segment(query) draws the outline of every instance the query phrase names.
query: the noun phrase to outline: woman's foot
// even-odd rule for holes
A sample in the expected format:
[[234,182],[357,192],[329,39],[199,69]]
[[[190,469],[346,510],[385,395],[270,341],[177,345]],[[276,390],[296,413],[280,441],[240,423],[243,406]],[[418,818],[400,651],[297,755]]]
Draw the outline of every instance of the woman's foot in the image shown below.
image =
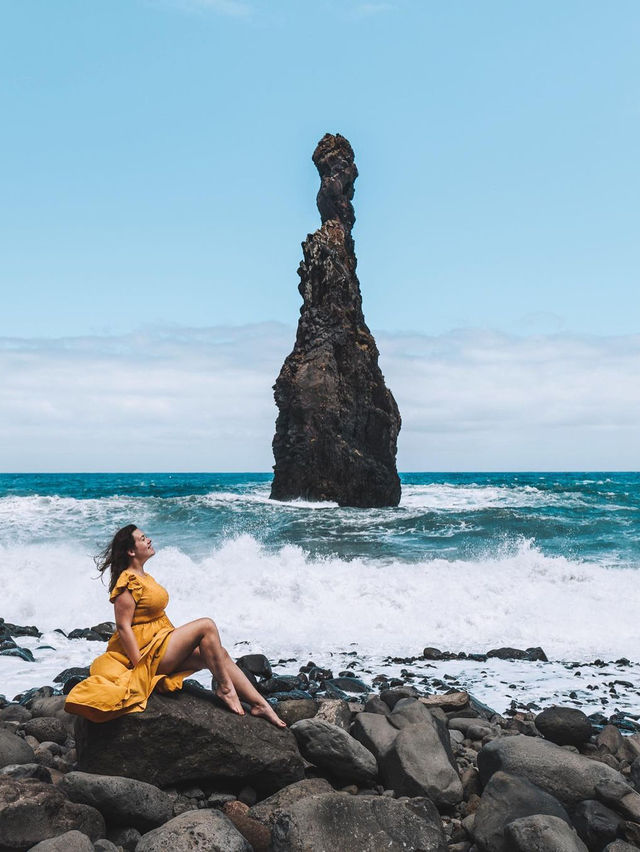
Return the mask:
[[258,717],[262,717],[277,727],[282,728],[287,727],[286,723],[279,717],[269,703],[265,701],[266,702],[253,705],[251,709],[251,715]]
[[245,715],[245,712],[242,706],[239,698],[232,683],[230,682],[227,684],[223,684],[219,683],[215,691],[216,696],[222,700],[229,708],[233,712],[239,715]]

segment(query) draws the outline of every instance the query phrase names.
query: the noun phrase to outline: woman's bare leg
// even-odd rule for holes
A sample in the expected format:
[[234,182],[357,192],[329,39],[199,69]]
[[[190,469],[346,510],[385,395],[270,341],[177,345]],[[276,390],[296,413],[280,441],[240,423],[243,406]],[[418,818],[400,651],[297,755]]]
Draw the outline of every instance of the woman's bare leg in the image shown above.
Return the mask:
[[251,706],[251,714],[255,716],[260,716],[265,718],[278,727],[286,727],[286,723],[278,717],[275,711],[269,703],[254,687],[244,673],[231,658],[229,654],[225,651],[226,655],[225,666],[238,694],[248,702]]
[[212,620],[204,618],[175,629],[170,635],[166,650],[157,671],[158,674],[169,674],[188,667],[185,662],[197,648],[205,665],[212,673],[218,684],[216,693],[220,699],[224,701],[231,710],[239,715],[245,715],[227,666],[228,654],[222,646],[217,628]]
[[[286,727],[286,723],[278,717],[275,711],[268,702],[255,688],[243,672],[231,658],[229,654],[223,648],[225,656],[224,666],[239,696],[251,705],[251,715],[260,716],[265,718],[277,727]],[[200,650],[196,649],[186,658],[180,664],[176,670],[199,670],[203,668],[208,668],[205,663]]]

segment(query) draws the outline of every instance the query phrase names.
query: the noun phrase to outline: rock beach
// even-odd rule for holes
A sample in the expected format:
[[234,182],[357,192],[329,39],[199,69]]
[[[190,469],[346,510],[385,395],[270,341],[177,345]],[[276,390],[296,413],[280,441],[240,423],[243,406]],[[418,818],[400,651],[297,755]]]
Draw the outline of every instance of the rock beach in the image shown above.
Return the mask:
[[[259,685],[271,680],[294,688],[268,695],[295,730],[279,731],[262,719],[235,717],[214,703],[211,691],[190,680],[181,694],[153,695],[146,712],[94,726],[63,712],[64,698],[47,687],[26,690],[12,702],[0,699],[0,742],[20,751],[20,759],[0,768],[0,850],[27,850],[37,841],[54,850],[92,849],[96,852],[139,852],[145,849],[252,849],[256,852],[317,848],[342,852],[347,835],[350,849],[436,849],[451,852],[507,852],[552,850],[628,852],[640,846],[640,796],[635,786],[640,772],[640,739],[631,716],[618,713],[575,714],[575,707],[551,708],[563,740],[581,725],[580,742],[558,746],[541,735],[550,730],[533,710],[511,708],[502,716],[470,695],[449,675],[419,680],[406,668],[399,679],[374,675],[355,654],[335,664],[336,675],[309,662],[295,675],[282,675],[262,655],[245,655],[244,664]],[[336,689],[356,683],[365,672],[381,693],[350,693],[350,700],[327,697],[326,684]],[[39,826],[39,834],[6,837],[24,817]],[[88,774],[82,761],[97,763]]]

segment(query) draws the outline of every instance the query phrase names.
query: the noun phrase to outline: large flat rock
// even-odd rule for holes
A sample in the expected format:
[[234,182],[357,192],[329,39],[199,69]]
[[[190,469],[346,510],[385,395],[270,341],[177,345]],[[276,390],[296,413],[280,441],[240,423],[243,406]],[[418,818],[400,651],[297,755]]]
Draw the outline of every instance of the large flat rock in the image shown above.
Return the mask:
[[83,772],[105,775],[118,775],[141,780],[157,786],[166,786],[182,782],[244,782],[267,795],[304,777],[303,762],[292,733],[286,729],[278,729],[265,720],[248,715],[240,717],[200,697],[182,693],[175,696],[152,694],[145,712],[125,715],[109,722],[95,724],[79,717],[76,726],[76,744],[78,755],[78,769]]

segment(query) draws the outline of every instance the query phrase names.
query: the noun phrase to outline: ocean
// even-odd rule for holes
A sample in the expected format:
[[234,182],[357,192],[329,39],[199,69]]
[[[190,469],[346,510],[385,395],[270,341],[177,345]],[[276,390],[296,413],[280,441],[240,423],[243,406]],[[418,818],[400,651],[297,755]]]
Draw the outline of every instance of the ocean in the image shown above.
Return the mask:
[[[573,693],[575,705],[640,712],[640,473],[404,473],[402,503],[396,508],[361,510],[309,502],[276,503],[269,500],[270,474],[145,473],[141,474],[0,474],[0,614],[6,621],[35,625],[45,634],[39,639],[16,640],[33,651],[36,663],[0,656],[0,691],[9,697],[29,687],[52,683],[55,675],[69,665],[86,665],[103,649],[100,643],[67,639],[57,632],[113,619],[113,611],[92,559],[118,528],[132,521],[152,537],[157,553],[146,569],[170,591],[169,617],[177,624],[202,616],[213,617],[230,652],[262,651],[285,672],[294,672],[309,659],[337,670],[349,663],[365,680],[381,672],[442,679],[467,688],[502,712],[512,702],[545,706]],[[389,659],[420,655],[424,646],[479,654],[498,647],[543,647],[550,663],[454,661],[406,665]],[[598,660],[606,664],[577,669],[575,664]]]

